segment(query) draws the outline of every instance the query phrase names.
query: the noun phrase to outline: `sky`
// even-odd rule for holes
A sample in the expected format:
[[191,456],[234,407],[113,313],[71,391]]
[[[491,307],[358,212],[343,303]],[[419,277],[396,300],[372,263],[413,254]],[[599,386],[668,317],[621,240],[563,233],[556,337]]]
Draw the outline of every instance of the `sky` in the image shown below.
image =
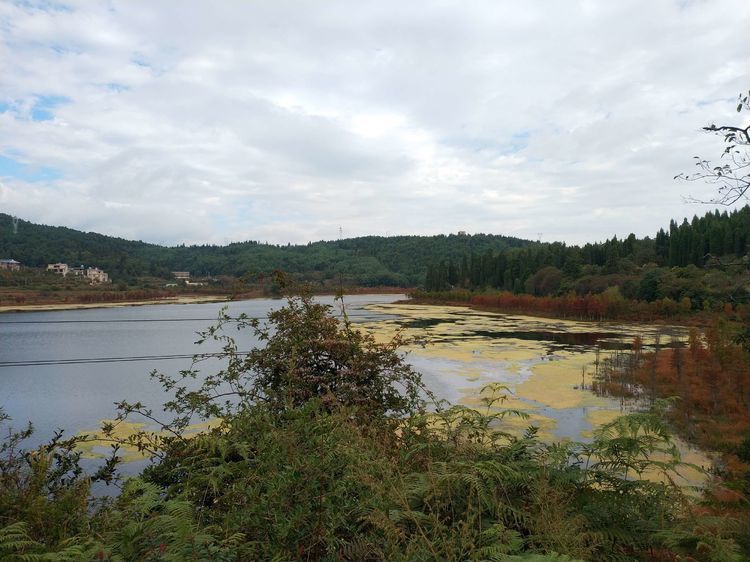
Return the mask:
[[652,235],[672,219],[703,214],[714,207],[686,202],[684,198],[711,199],[711,185],[674,181],[674,175],[693,169],[693,156],[719,158],[722,140],[700,130],[709,123],[747,124],[748,115],[735,113],[737,94],[750,88],[750,3],[746,0],[611,0],[333,1],[23,1],[0,0],[0,211],[27,220],[165,244],[216,243],[249,240],[286,244],[366,235],[490,233],[577,244],[630,234]]

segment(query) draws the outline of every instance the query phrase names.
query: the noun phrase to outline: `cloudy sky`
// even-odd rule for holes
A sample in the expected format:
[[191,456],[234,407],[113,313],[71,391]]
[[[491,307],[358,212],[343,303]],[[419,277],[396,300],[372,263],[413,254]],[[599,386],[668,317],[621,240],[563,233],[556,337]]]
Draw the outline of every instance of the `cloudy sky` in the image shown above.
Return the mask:
[[576,242],[600,240],[613,235],[649,235],[673,218],[705,213],[710,207],[684,203],[683,197],[710,198],[711,186],[674,182],[673,175],[692,168],[692,155],[719,156],[721,141],[699,131],[710,122],[739,123],[744,116],[734,113],[736,95],[750,86],[750,4],[747,0],[415,1],[107,1],[0,1],[0,210],[29,220],[163,243],[223,242],[252,239],[280,243],[337,238],[341,227],[344,236],[447,233],[461,230]]

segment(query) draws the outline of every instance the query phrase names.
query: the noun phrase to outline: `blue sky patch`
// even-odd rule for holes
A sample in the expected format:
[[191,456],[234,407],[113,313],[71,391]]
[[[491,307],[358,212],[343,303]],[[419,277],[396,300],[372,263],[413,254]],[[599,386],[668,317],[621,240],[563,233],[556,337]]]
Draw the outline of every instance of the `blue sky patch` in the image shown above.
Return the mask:
[[464,135],[460,135],[452,137],[445,142],[447,144],[476,152],[493,152],[499,155],[509,155],[517,153],[527,147],[531,135],[530,131],[525,130],[514,133],[508,137],[501,139],[486,137],[477,137]]
[[511,138],[511,142],[509,144],[509,153],[515,153],[527,147],[530,136],[530,131],[521,131],[523,132],[514,133]]
[[147,61],[145,57],[144,57],[139,54],[135,54],[131,59],[131,62],[136,65],[141,67],[148,68],[152,68],[151,64]]
[[107,90],[118,93],[130,90],[130,88],[123,84],[117,83],[111,82],[113,83],[107,83],[103,85]]
[[44,121],[53,119],[54,116],[53,111],[55,107],[70,100],[63,96],[39,96],[36,101],[31,110],[31,118],[35,121]]
[[52,44],[48,48],[56,54],[62,56],[72,54],[82,54],[83,50],[77,47],[69,45]]
[[736,97],[726,97],[722,98],[700,99],[694,104],[698,108],[702,108],[716,104],[730,104],[736,101]]
[[39,0],[35,1],[31,0],[16,0],[12,2],[18,6],[50,13],[55,12],[72,12],[72,9],[68,6],[60,2],[56,2],[49,0]]
[[0,177],[12,178],[30,182],[52,181],[60,178],[61,174],[57,171],[51,168],[44,166],[40,167],[28,165],[6,156],[0,155]]

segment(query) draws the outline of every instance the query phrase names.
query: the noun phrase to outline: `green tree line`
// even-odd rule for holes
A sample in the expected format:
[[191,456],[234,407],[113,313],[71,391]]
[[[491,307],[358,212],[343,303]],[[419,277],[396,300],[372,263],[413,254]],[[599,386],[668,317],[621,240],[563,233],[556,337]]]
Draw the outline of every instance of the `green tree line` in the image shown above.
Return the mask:
[[613,238],[600,243],[590,243],[580,246],[557,243],[535,244],[503,250],[467,253],[458,259],[442,259],[429,265],[426,272],[424,288],[428,291],[443,291],[459,288],[474,290],[493,289],[544,296],[574,292],[580,295],[601,293],[613,286],[625,297],[649,301],[667,298],[678,300],[689,298],[694,307],[701,307],[705,301],[713,302],[747,298],[747,293],[737,281],[748,269],[747,254],[750,237],[750,207],[746,206],[730,213],[716,211],[678,224],[672,220],[668,232],[661,228],[654,238],[646,237],[639,240],[633,233],[623,239]]
[[182,245],[169,247],[79,231],[69,228],[40,225],[21,220],[14,229],[10,215],[0,214],[0,256],[15,259],[28,266],[43,267],[52,262],[93,265],[105,269],[116,282],[146,276],[169,278],[171,271],[188,271],[195,276],[218,276],[268,275],[279,269],[309,281],[339,280],[364,286],[416,286],[422,284],[428,264],[443,259],[458,259],[466,253],[482,253],[527,245],[531,242],[511,237],[491,234],[381,237],[371,236],[331,241],[321,241],[300,245],[280,245],[251,241],[222,245]]
[[598,293],[616,285],[624,296],[649,300],[667,297],[692,299],[698,307],[705,299],[724,298],[733,291],[731,279],[720,266],[701,273],[695,268],[721,265],[721,258],[744,258],[750,238],[750,206],[729,213],[716,211],[678,223],[672,220],[668,229],[660,229],[655,236],[639,239],[634,235],[578,246],[561,243],[539,243],[501,235],[373,236],[295,245],[279,245],[250,241],[223,245],[163,246],[19,220],[15,228],[9,215],[0,214],[0,256],[15,258],[27,266],[40,267],[55,261],[98,266],[106,270],[115,281],[127,281],[146,276],[169,278],[172,270],[188,271],[195,276],[267,276],[278,269],[310,282],[340,281],[363,286],[421,286],[430,291],[458,288],[476,289],[487,288],[540,295],[571,291],[581,294]]

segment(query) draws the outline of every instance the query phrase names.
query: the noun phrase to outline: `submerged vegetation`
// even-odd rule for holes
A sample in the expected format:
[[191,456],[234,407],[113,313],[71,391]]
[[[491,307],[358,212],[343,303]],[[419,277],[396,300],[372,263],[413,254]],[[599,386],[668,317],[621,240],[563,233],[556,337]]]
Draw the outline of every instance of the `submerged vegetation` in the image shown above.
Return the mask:
[[[693,327],[685,347],[679,345],[646,353],[642,350],[640,340],[635,341],[632,351],[619,353],[607,360],[594,387],[599,394],[636,397],[643,401],[653,402],[669,396],[669,406],[662,415],[682,436],[706,450],[716,451],[722,458],[715,466],[714,483],[705,493],[701,508],[705,513],[720,517],[732,517],[745,529],[750,529],[750,349],[745,338],[746,330],[737,333],[724,319],[716,319],[703,335]],[[750,536],[746,534],[740,539],[746,552],[750,551]]]
[[[747,532],[732,517],[719,517],[698,507],[676,486],[646,478],[647,473],[680,470],[680,460],[659,412],[629,414],[599,428],[590,443],[544,443],[531,426],[522,435],[506,430],[507,419],[524,415],[504,408],[497,392],[490,392],[478,409],[433,402],[400,351],[402,337],[383,343],[330,316],[330,309],[303,295],[269,316],[267,325],[245,317],[225,317],[203,336],[223,342],[224,370],[205,377],[190,369],[175,376],[155,374],[172,398],[165,406],[173,417],[156,431],[142,431],[122,438],[116,426],[138,417],[157,418],[139,404],[120,403],[120,416],[102,429],[114,442],[112,456],[93,477],[80,469],[80,437],[65,442],[60,438],[34,451],[21,448],[28,431],[9,434],[0,446],[0,557],[4,560],[391,560],[742,560]],[[119,442],[149,452],[155,461],[138,476],[125,481],[118,496],[106,500],[90,498],[92,481],[115,482]],[[246,354],[238,351],[244,330],[254,330],[265,345]],[[186,435],[196,418],[220,418],[218,425],[198,435]]]

